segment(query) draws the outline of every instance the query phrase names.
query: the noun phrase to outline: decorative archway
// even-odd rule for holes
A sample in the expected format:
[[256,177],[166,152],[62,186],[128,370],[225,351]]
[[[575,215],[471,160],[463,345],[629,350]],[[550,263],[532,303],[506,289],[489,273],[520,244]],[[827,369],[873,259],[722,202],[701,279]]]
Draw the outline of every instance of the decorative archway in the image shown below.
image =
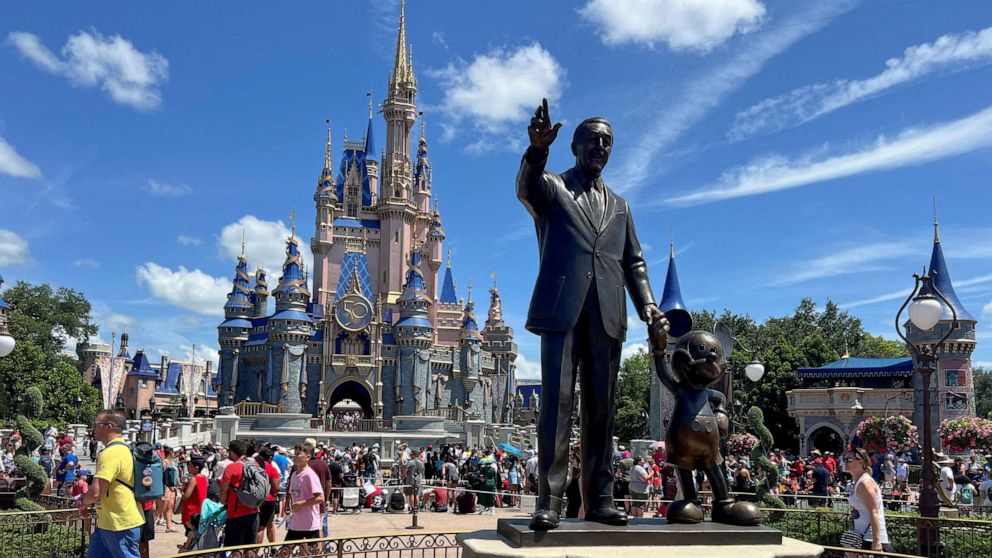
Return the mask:
[[808,452],[817,449],[823,452],[831,451],[836,455],[842,454],[847,445],[847,441],[842,431],[835,425],[828,423],[820,423],[808,432],[806,448]]
[[372,397],[368,387],[362,382],[355,380],[347,379],[339,382],[330,388],[325,409],[330,410],[338,403],[346,399],[350,399],[359,405],[362,410],[363,417],[368,419],[375,418]]

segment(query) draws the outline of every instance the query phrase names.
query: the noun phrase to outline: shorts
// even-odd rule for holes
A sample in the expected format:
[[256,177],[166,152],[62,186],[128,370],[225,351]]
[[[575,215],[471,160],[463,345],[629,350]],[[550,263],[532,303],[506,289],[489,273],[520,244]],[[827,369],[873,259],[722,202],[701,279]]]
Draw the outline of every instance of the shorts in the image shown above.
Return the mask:
[[90,537],[89,544],[86,554],[87,558],[139,558],[139,542],[141,527],[137,527],[121,531],[113,531],[96,528]]
[[258,527],[259,513],[254,513],[248,515],[227,519],[224,533],[225,539],[224,546],[228,547],[252,544],[255,544]]
[[404,494],[407,496],[412,496],[415,494],[414,489],[412,486],[405,486],[403,489]]
[[259,507],[259,515],[258,513],[259,520],[258,529],[259,531],[263,530],[271,524],[278,508],[278,503],[275,501],[264,501]]
[[154,509],[143,510],[145,522],[143,526],[141,527],[140,542],[147,542],[155,539],[155,526]]
[[319,530],[305,531],[300,531],[288,530],[286,536],[284,540],[289,541],[311,539],[315,539],[320,538],[320,534]]
[[646,507],[649,496],[647,492],[641,493],[643,492],[629,491],[632,506],[642,507]]

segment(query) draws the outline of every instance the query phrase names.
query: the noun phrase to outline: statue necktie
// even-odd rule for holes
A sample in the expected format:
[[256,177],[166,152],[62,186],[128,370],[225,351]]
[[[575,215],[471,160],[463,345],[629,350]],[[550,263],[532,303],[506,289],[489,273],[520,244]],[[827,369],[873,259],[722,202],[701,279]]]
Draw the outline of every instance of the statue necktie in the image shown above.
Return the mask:
[[597,186],[597,182],[593,181],[587,193],[593,220],[598,229],[602,221],[602,194]]

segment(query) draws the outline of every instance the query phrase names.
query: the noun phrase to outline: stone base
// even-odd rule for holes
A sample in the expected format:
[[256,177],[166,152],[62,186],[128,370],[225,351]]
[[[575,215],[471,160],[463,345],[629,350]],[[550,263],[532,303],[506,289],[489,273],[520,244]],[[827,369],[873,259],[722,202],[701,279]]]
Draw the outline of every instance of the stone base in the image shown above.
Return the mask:
[[255,429],[264,430],[310,429],[310,423],[311,415],[304,413],[259,413],[257,417]]
[[631,558],[656,558],[660,556],[691,556],[695,558],[817,558],[824,552],[822,547],[782,536],[779,531],[765,527],[735,527],[707,522],[697,525],[668,524],[663,521],[646,519],[634,520],[627,527],[615,527],[577,520],[564,520],[558,529],[545,532],[535,532],[527,529],[527,519],[499,520],[497,531],[481,531],[459,534],[457,538],[462,547],[462,558],[599,558],[611,554]]
[[782,542],[782,534],[778,530],[762,526],[750,527],[741,527],[709,522],[694,525],[682,524],[672,524],[656,519],[632,519],[627,526],[612,526],[576,519],[563,519],[559,528],[547,531],[534,531],[529,528],[529,519],[502,519],[498,521],[497,533],[513,545],[524,548],[534,547],[573,546],[652,546],[731,545],[776,545]]

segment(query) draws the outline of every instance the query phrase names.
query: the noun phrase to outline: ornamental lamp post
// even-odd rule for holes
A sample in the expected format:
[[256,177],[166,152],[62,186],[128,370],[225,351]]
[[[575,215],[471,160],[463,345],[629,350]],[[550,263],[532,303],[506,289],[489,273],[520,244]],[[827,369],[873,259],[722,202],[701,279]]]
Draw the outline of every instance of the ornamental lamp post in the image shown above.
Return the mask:
[[[12,353],[15,346],[15,341],[13,337],[9,332],[7,325],[8,319],[8,314],[11,307],[3,299],[0,295],[0,357],[5,357]],[[0,289],[4,282],[2,276],[0,276]]]
[[[934,521],[927,521],[939,516],[939,504],[936,489],[936,476],[933,465],[931,390],[932,377],[937,360],[936,352],[958,327],[957,314],[955,309],[934,284],[935,271],[931,270],[929,274],[914,274],[914,288],[898,311],[895,321],[896,332],[912,353],[922,380],[923,430],[923,464],[919,505],[919,513],[923,519],[918,522],[919,553],[928,557],[939,548],[939,528]],[[910,325],[924,331],[929,331],[939,322],[944,308],[948,308],[951,313],[951,325],[946,334],[936,343],[911,343],[903,332],[903,327],[900,322],[902,314],[908,305],[909,320],[905,325],[908,332]]]
[[[753,358],[744,368],[744,375],[753,385],[762,379],[765,373],[765,368],[762,362],[757,358],[756,351],[751,349],[741,342],[739,338],[730,335],[733,344],[737,345]],[[727,375],[725,392],[728,402],[728,411],[736,415],[743,413],[742,403],[735,398],[734,391],[734,381],[735,371],[731,370]],[[714,328],[714,332],[722,329],[729,334],[729,330],[722,322],[717,322]],[[729,425],[731,434],[735,432],[735,421],[731,420]],[[724,356],[729,356],[729,352]],[[726,450],[725,443],[723,449]]]

